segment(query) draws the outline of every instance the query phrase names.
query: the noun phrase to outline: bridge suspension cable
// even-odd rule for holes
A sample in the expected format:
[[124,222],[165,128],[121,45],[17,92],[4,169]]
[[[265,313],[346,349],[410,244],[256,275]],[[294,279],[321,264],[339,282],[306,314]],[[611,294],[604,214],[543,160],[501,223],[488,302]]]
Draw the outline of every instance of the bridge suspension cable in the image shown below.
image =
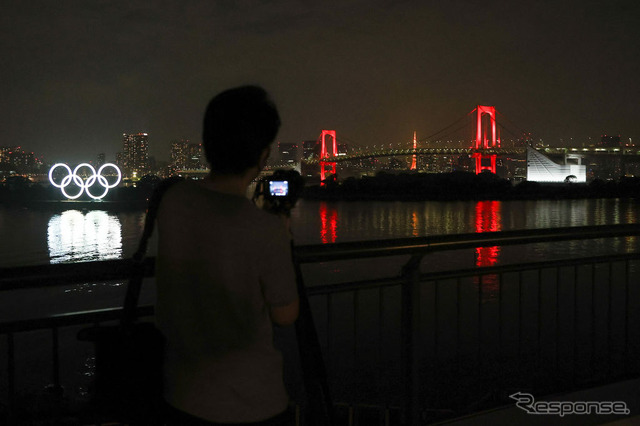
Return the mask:
[[517,131],[515,132],[511,130],[507,127],[502,124],[498,123],[498,127],[503,130],[504,130],[517,140],[521,139],[525,133],[525,132],[518,133]]
[[[462,121],[466,119],[468,119],[469,116],[475,112],[477,108],[474,108],[474,109],[464,116],[447,126],[437,132],[433,133],[433,134],[419,140],[421,142],[426,142],[454,126],[458,124]],[[446,134],[446,136],[465,127],[466,127],[466,122],[464,125],[458,128],[457,128],[451,132]]]
[[[468,123],[463,123],[463,124],[456,128],[451,130],[451,131],[440,136],[440,140],[454,134],[457,132],[466,128],[470,128],[470,124]],[[427,142],[429,138],[428,138],[423,141]],[[469,137],[469,141],[473,138]]]
[[[527,134],[529,132],[527,132],[522,129],[514,122],[507,117],[502,113],[499,111],[497,111],[497,115],[498,113],[502,119],[498,122],[498,125],[509,133],[517,139],[521,138],[522,136]],[[504,121],[508,121],[511,124],[516,128],[516,132],[514,132],[504,125]]]

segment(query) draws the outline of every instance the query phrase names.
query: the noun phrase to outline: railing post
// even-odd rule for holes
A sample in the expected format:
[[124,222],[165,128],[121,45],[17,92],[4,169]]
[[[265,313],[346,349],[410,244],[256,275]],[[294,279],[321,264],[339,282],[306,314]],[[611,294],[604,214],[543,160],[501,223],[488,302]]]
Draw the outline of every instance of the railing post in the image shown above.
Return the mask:
[[416,362],[416,345],[417,341],[416,337],[418,325],[420,295],[419,290],[420,264],[424,254],[418,254],[412,256],[402,270],[403,277],[401,307],[402,311],[401,322],[402,362],[404,385],[404,402],[406,425],[414,425],[419,418],[419,408],[416,394],[418,379],[415,368]]
[[8,392],[9,412],[9,416],[12,416],[16,407],[15,406],[16,401],[15,386],[15,354],[14,337],[13,333],[7,333],[7,359]]
[[52,350],[53,382],[51,390],[57,397],[62,397],[63,391],[61,384],[60,376],[60,372],[59,335],[58,328],[54,326],[52,329]]
[[295,324],[295,328],[306,396],[308,400],[307,413],[304,417],[304,424],[316,426],[328,426],[334,424],[333,403],[330,394],[326,369],[319,341],[304,282],[301,266],[294,257],[293,261],[300,304],[299,316]]

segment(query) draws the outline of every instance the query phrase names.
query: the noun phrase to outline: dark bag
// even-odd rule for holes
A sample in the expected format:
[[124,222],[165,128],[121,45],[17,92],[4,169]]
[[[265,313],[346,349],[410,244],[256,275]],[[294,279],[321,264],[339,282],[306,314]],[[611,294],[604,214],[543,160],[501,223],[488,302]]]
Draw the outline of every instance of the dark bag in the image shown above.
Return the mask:
[[169,179],[160,183],[151,197],[145,219],[143,234],[133,260],[132,274],[127,286],[122,317],[118,325],[104,326],[99,325],[80,330],[77,336],[79,340],[93,342],[95,346],[95,379],[92,403],[92,411],[106,420],[115,420],[128,423],[149,425],[159,422],[163,403],[162,392],[162,367],[164,351],[164,338],[161,333],[151,322],[136,322],[138,300],[144,273],[144,258],[149,238],[153,230],[155,219],[162,195],[178,179]]
[[157,328],[151,323],[139,322],[123,328],[121,325],[93,327],[81,330],[78,335],[78,339],[93,342],[95,346],[95,378],[92,411],[104,420],[117,420],[123,422],[137,424],[154,424],[163,405],[162,392],[162,370],[164,338]]

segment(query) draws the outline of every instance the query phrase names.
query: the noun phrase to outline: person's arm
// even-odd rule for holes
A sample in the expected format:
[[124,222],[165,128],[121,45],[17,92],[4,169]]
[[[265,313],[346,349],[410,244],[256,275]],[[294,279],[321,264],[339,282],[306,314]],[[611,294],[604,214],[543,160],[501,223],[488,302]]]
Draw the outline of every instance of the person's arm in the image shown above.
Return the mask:
[[273,306],[269,308],[270,313],[270,317],[273,323],[280,326],[285,326],[292,325],[297,320],[299,313],[299,299],[294,300],[296,301],[284,306]]

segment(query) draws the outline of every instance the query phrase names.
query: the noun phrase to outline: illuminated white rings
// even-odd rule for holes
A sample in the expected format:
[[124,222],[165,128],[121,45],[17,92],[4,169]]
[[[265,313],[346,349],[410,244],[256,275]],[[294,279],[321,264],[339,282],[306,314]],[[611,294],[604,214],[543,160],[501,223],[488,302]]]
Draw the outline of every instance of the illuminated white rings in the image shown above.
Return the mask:
[[[77,199],[86,191],[87,195],[93,199],[100,199],[107,195],[109,189],[115,187],[120,183],[122,175],[120,169],[114,164],[110,163],[106,163],[99,168],[97,172],[91,164],[85,163],[78,164],[73,170],[66,164],[62,163],[57,163],[50,168],[49,173],[49,180],[52,185],[61,189],[62,194],[69,199]],[[117,173],[118,178],[114,183],[110,184],[106,178],[102,175],[102,171],[107,167],[113,167]],[[53,171],[58,167],[62,167],[66,169],[68,174],[61,181],[59,185],[53,180]],[[72,182],[81,189],[76,195],[70,195],[64,190]],[[93,186],[96,182],[104,188],[104,192],[100,195],[95,195],[91,193],[89,188]],[[76,173],[83,167],[89,168],[91,174],[85,181]]]

